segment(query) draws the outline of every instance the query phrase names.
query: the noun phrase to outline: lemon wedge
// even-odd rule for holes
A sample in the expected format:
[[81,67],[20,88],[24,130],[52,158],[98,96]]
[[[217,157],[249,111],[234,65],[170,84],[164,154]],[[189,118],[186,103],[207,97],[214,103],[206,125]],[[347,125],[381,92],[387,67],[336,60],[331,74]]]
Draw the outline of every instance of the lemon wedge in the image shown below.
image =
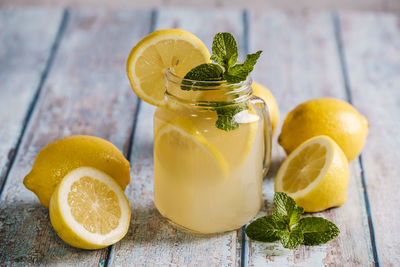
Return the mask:
[[96,249],[105,247],[115,243],[124,237],[128,230],[131,213],[128,201],[121,188],[114,179],[101,171],[91,167],[80,167],[67,174],[59,184],[54,192],[50,201],[50,218],[53,226],[59,237],[72,246],[85,249]]
[[349,179],[349,171],[347,159],[345,155],[338,145],[329,136],[317,136],[306,141],[291,153],[281,166],[275,180],[275,192],[284,192],[293,197],[298,205],[303,207],[306,212],[315,212],[324,210],[331,207],[344,205],[347,197],[347,190]]
[[[188,172],[200,177],[215,177],[221,175],[226,178],[229,170],[228,163],[221,153],[206,139],[196,127],[191,120],[184,117],[179,117],[160,127],[156,133],[155,144],[155,154],[160,163],[168,168],[171,173],[180,174],[186,177]],[[170,156],[174,152],[174,156]]]
[[136,94],[143,100],[153,105],[162,106],[165,104],[164,98],[165,86],[164,72],[171,67],[177,75],[182,77],[193,68],[199,65],[210,61],[210,55],[208,50],[201,40],[189,32],[179,29],[166,29],[156,31],[148,35],[143,39],[134,47],[133,47],[127,60],[127,73],[132,87]]

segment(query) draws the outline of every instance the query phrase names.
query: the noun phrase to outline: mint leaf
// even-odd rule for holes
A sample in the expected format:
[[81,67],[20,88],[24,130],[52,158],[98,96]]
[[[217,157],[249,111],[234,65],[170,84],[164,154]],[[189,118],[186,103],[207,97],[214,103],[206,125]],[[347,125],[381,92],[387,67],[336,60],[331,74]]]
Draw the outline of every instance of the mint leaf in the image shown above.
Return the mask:
[[182,81],[181,89],[186,90],[197,90],[195,86],[197,85],[206,86],[214,86],[218,84],[214,83],[203,83],[205,82],[199,83],[195,81],[220,81],[222,78],[223,69],[218,65],[210,63],[206,63],[198,66],[189,71],[184,77],[184,79],[194,80],[193,81],[189,81],[185,80]]
[[291,226],[295,224],[299,221],[301,216],[304,212],[304,209],[302,207],[296,206],[293,211],[291,215],[290,214],[289,225]]
[[300,244],[309,245],[316,245],[323,244],[338,236],[340,231],[335,224],[321,217],[308,217],[299,219],[304,210],[302,207],[297,206],[294,200],[289,196],[281,191],[274,194],[274,203],[276,210],[273,211],[272,215],[260,218],[251,223],[246,229],[246,234],[252,239],[265,242],[271,242],[279,240],[285,248],[292,249],[297,248]]
[[246,80],[246,79],[249,74],[253,69],[256,63],[262,52],[262,51],[255,52],[257,53],[247,55],[245,62],[242,64],[237,64],[232,67],[231,67],[226,71],[223,74],[223,79],[224,79],[229,83],[237,83]]
[[290,249],[294,249],[298,247],[303,241],[304,237],[303,236],[302,230],[300,227],[296,226],[289,232],[290,231],[283,231],[279,232],[279,237],[283,247]]
[[280,218],[288,224],[289,228],[293,225],[297,223],[299,221],[301,214],[303,214],[304,210],[302,207],[298,207],[295,202],[293,198],[282,192],[277,192],[274,196],[274,204],[276,209],[273,213],[273,216]]
[[247,226],[245,231],[249,238],[250,238],[257,241],[266,242],[273,242],[279,240],[279,233],[285,229],[282,224],[277,223],[271,215],[270,216],[266,216],[258,218]]
[[303,231],[304,239],[303,244],[308,245],[318,245],[323,244],[334,238],[338,236],[340,232],[337,226],[333,223],[323,218],[319,217],[305,217],[300,220],[298,224],[299,228]]
[[[183,80],[181,86],[181,90],[199,90],[196,86],[212,86],[219,85],[214,81],[220,81],[224,79],[229,83],[237,83],[246,79],[256,63],[261,53],[261,50],[254,54],[247,55],[245,62],[242,64],[236,64],[238,56],[238,51],[237,44],[232,34],[225,32],[215,34],[212,47],[213,54],[210,58],[218,64],[207,63],[199,65],[188,72],[184,78],[192,81]],[[216,122],[216,127],[223,130],[228,131],[233,130],[239,127],[239,123],[235,120],[234,116],[243,110],[248,109],[247,103],[239,104],[226,105],[226,102],[222,102],[220,107],[217,106],[214,110],[217,112],[218,118]],[[207,84],[203,82],[207,80]]]
[[233,130],[239,127],[239,123],[235,120],[234,116],[238,113],[249,108],[246,102],[242,103],[238,103],[229,105],[226,105],[226,103],[222,102],[221,103],[223,106],[215,108],[216,112],[217,112],[218,118],[216,122],[216,126],[217,128],[222,130],[229,131]]
[[236,42],[232,34],[226,32],[222,32],[216,34],[213,41],[212,48],[213,56],[212,54],[211,59],[225,68],[225,71],[235,64],[238,57],[238,51]]

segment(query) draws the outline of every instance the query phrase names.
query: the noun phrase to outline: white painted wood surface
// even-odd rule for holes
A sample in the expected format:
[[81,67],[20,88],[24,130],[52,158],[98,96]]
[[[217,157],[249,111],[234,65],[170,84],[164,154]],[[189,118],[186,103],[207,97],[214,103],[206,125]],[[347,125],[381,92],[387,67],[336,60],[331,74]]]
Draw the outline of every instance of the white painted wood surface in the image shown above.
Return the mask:
[[400,155],[400,55],[400,16],[392,15],[345,13],[340,18],[344,51],[348,71],[349,83],[353,104],[368,118],[370,129],[368,140],[362,154],[362,158],[365,171],[365,176],[371,208],[371,213],[375,227],[376,241],[379,256],[382,266],[400,266],[400,232],[398,224],[400,217],[400,195],[398,191],[400,187],[400,167],[399,163]]
[[[156,265],[183,266],[373,266],[375,245],[371,241],[372,232],[368,220],[371,215],[375,226],[378,254],[383,266],[396,266],[400,264],[399,238],[400,232],[396,224],[400,217],[396,204],[399,200],[398,157],[400,120],[396,119],[400,111],[400,25],[398,17],[385,14],[349,13],[339,16],[339,24],[335,24],[335,17],[331,13],[308,12],[285,12],[266,10],[246,13],[238,9],[183,9],[166,8],[153,13],[149,9],[139,10],[72,9],[69,13],[55,58],[26,129],[0,199],[0,265],[76,265],[152,266]],[[157,213],[152,200],[152,119],[154,108],[145,103],[138,105],[137,99],[129,87],[125,72],[125,60],[132,46],[151,30],[170,27],[178,27],[191,31],[202,39],[209,48],[214,34],[220,31],[231,31],[237,38],[242,54],[260,49],[265,50],[253,74],[253,78],[269,87],[276,97],[281,111],[281,120],[296,105],[308,99],[323,96],[347,99],[345,75],[349,77],[349,88],[353,103],[370,121],[370,135],[363,153],[364,167],[369,199],[365,199],[359,161],[351,162],[351,176],[347,203],[343,206],[316,214],[333,220],[341,230],[339,238],[325,245],[316,247],[301,247],[294,251],[285,250],[278,244],[260,244],[243,238],[241,230],[211,237],[192,236],[175,230]],[[35,196],[22,185],[23,177],[30,169],[37,152],[50,141],[70,134],[89,134],[103,137],[111,141],[130,158],[132,167],[132,181],[126,192],[132,206],[133,216],[128,234],[123,240],[110,248],[96,251],[85,251],[69,247],[56,236],[50,224],[47,210],[41,207]],[[5,105],[0,105],[0,120],[5,126],[0,131],[0,176],[8,171],[7,152],[14,147],[19,137],[11,134],[22,130],[22,122],[36,88],[61,20],[62,10],[22,10],[0,10],[0,47],[7,47],[8,53],[0,52],[0,104],[13,104],[11,110]],[[271,211],[274,175],[285,156],[283,150],[274,142],[272,167],[264,183],[264,206],[260,216]],[[17,24],[34,17],[38,19],[27,26]],[[341,61],[341,37],[343,41],[344,65]],[[21,87],[22,96],[15,94],[14,87]],[[11,16],[12,26],[4,24]],[[4,95],[11,100],[2,103]],[[23,50],[14,50],[13,43]],[[370,215],[366,203],[371,205]],[[23,67],[18,67],[26,57]]]
[[[123,69],[127,55],[132,45],[139,41],[150,29],[151,11],[119,11],[110,13],[105,10],[71,10],[54,63],[26,130],[17,156],[10,172],[0,199],[0,217],[2,221],[0,235],[1,245],[0,249],[1,263],[28,265],[63,265],[80,266],[104,264],[108,249],[89,251],[73,248],[63,242],[55,233],[50,223],[47,210],[40,205],[35,195],[26,189],[22,183],[24,177],[30,169],[37,153],[50,141],[73,134],[88,134],[102,137],[112,142],[121,150],[127,153],[130,143],[130,138],[136,110],[136,98],[131,90]],[[41,27],[47,27],[44,22]],[[35,45],[41,45],[40,40]]]
[[[346,100],[346,94],[342,76],[332,15],[328,13],[292,12],[256,12],[249,15],[249,32],[250,51],[262,49],[264,53],[253,75],[254,79],[266,85],[273,93],[277,100],[281,113],[281,123],[288,112],[297,105],[307,100],[320,97],[334,97]],[[372,265],[373,261],[368,224],[362,191],[359,163],[356,161],[351,164],[351,173],[347,203],[341,207],[314,214],[334,221],[341,230],[340,237],[324,245],[315,247],[301,246],[293,251],[287,250],[278,244],[264,244],[246,239],[248,244],[248,253],[246,259],[249,266],[262,266],[267,264],[274,266],[316,266],[320,265],[339,266],[346,262],[346,266]],[[259,215],[269,214],[273,206],[272,201],[273,195],[274,177],[281,163],[286,156],[284,150],[277,144],[276,137],[273,144],[272,167],[264,184],[264,209]]]
[[[59,29],[62,17],[62,9],[19,9],[18,11],[7,9],[0,10],[0,124],[3,128],[0,132],[0,188],[1,188],[15,151],[24,123],[26,116],[35,95],[39,90],[41,78],[46,69],[51,53],[51,49],[56,39],[57,30]],[[50,24],[45,28],[42,26],[46,23]]]

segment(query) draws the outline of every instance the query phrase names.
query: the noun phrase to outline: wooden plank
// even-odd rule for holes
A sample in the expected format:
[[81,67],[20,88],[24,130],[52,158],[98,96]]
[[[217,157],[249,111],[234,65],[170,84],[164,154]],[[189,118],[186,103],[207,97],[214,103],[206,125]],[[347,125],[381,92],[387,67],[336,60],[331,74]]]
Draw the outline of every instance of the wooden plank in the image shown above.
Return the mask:
[[283,0],[249,0],[245,1],[237,0],[205,0],[201,1],[193,0],[148,0],[144,1],[116,0],[111,1],[105,0],[89,0],[85,1],[75,0],[60,0],[56,1],[50,0],[1,0],[0,6],[14,7],[17,6],[47,6],[70,7],[84,7],[127,8],[148,8],[152,7],[163,8],[167,7],[184,8],[196,7],[199,8],[209,7],[218,8],[243,8],[257,10],[275,9],[294,10],[310,9],[315,10],[361,10],[380,11],[399,12],[400,8],[399,1],[395,0],[338,0],[334,1],[330,0],[303,0],[299,1]]
[[340,16],[340,26],[342,30],[342,35],[345,58],[347,65],[349,84],[354,105],[368,118],[370,130],[366,145],[362,154],[365,178],[369,195],[371,213],[375,229],[376,242],[380,263],[384,266],[400,266],[400,231],[398,225],[400,210],[398,206],[400,199],[398,191],[400,184],[400,167],[398,161],[400,156],[399,152],[400,142],[399,136],[400,128],[400,77],[400,19],[398,15],[371,13],[345,13]]
[[39,97],[38,104],[27,127],[20,149],[5,185],[0,204],[2,221],[1,234],[0,261],[7,264],[62,265],[103,265],[107,250],[86,251],[70,247],[58,238],[51,226],[47,210],[40,206],[35,196],[22,185],[23,176],[29,171],[38,151],[50,141],[73,134],[86,134],[100,136],[110,141],[126,153],[130,145],[131,133],[136,110],[136,98],[130,88],[125,72],[125,61],[131,47],[150,30],[151,11],[115,11],[83,9],[71,11],[63,39],[48,78]]
[[30,111],[30,106],[35,104],[34,98],[39,89],[41,81],[42,74],[46,72],[46,68],[51,57],[51,47],[55,43],[57,32],[60,26],[62,15],[62,9],[0,9],[0,16],[0,120],[0,125],[3,125],[0,135],[0,188],[1,188],[18,144],[21,132],[24,128],[26,114]]
[[[153,266],[157,265],[164,266],[233,266],[240,263],[240,252],[241,234],[240,230],[221,235],[217,235],[210,237],[203,237],[191,235],[181,232],[168,224],[161,216],[156,209],[153,202],[153,153],[152,149],[153,139],[153,118],[154,108],[142,102],[132,150],[131,162],[132,166],[132,181],[127,190],[127,195],[132,205],[134,219],[131,224],[127,237],[117,244],[110,256],[110,264],[117,266]],[[220,31],[231,31],[241,43],[243,35],[242,13],[237,10],[200,10],[188,9],[182,10],[164,9],[159,12],[155,29],[175,27],[185,29],[193,33],[203,40],[210,48],[214,34]]]
[[[346,95],[342,77],[332,20],[332,16],[328,13],[296,12],[273,12],[254,12],[249,15],[249,39],[251,52],[262,48],[264,52],[253,74],[254,79],[266,85],[276,97],[281,113],[281,123],[289,111],[301,102],[318,97],[334,97],[346,100]],[[347,203],[341,207],[314,214],[332,220],[337,224],[341,231],[340,237],[325,245],[313,247],[301,246],[293,251],[287,250],[277,243],[264,244],[246,239],[246,263],[250,266],[263,266],[269,264],[275,266],[319,266],[323,265],[336,266],[346,264],[346,266],[372,265],[373,259],[370,240],[368,224],[361,183],[359,163],[355,161],[350,166],[351,173]],[[270,214],[273,207],[272,203],[274,178],[281,163],[286,156],[282,149],[277,143],[274,137],[271,169],[264,183],[264,207],[259,216]]]

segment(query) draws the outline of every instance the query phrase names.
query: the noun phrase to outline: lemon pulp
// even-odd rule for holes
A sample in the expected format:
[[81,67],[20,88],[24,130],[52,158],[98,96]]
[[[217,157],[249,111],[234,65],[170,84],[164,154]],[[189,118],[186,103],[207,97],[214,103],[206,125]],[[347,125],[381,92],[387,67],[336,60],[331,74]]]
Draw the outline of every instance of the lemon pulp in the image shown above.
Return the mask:
[[306,141],[293,151],[282,164],[275,179],[275,192],[285,192],[295,199],[296,203],[304,208],[308,212],[322,211],[328,208],[343,205],[347,198],[347,190],[349,179],[348,161],[344,153],[338,145],[329,136],[317,136]]
[[127,60],[127,74],[133,89],[138,96],[145,101],[153,105],[161,106],[165,104],[164,100],[165,86],[165,71],[170,68],[179,76],[183,77],[193,68],[199,65],[210,61],[210,55],[206,47],[201,40],[189,32],[179,29],[164,29],[153,32],[140,41],[132,50]]
[[119,220],[121,216],[121,210],[118,203],[118,198],[115,192],[110,189],[106,184],[91,177],[87,176],[84,176],[72,184],[70,193],[68,191],[68,204],[71,209],[71,213],[76,222],[80,224],[88,231],[92,233],[98,233],[104,235],[115,229],[118,225]]
[[117,242],[127,233],[131,214],[129,204],[120,186],[116,183],[114,179],[103,172],[94,168],[85,166],[75,169],[67,174],[57,187],[52,196],[49,209],[51,222],[59,237],[69,244],[73,246],[85,249],[95,249],[105,247]]

